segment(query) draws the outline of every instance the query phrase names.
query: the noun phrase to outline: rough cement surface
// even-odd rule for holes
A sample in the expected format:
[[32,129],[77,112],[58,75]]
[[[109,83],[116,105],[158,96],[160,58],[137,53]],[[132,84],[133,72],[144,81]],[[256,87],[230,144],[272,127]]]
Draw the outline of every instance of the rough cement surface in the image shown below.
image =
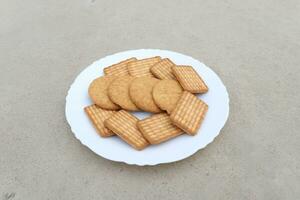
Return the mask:
[[[249,1],[231,0],[219,1],[215,0],[121,1],[79,0],[67,1],[10,0],[0,2],[0,184],[0,200],[10,200],[111,199],[223,199],[243,199],[288,200],[299,199],[300,195],[300,43],[300,0],[255,0]],[[176,163],[149,167],[130,166],[106,160],[96,155],[76,140],[65,120],[64,114],[65,98],[69,86],[80,71],[97,59],[116,52],[141,48],[152,48],[167,49],[184,53],[202,61],[218,73],[227,87],[231,98],[229,120],[219,137],[205,149],[185,160]]]

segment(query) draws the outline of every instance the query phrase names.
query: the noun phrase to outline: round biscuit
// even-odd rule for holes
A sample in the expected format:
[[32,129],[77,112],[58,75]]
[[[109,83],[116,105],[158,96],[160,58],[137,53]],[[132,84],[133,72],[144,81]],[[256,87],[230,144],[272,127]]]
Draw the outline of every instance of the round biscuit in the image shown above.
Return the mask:
[[180,97],[183,91],[182,87],[180,85],[177,81],[173,80],[166,79],[160,81],[154,86],[152,94],[155,102],[160,108],[161,109],[166,111],[170,114],[173,109],[175,108],[176,104]]
[[152,91],[155,84],[161,80],[155,78],[149,77],[144,77],[146,76],[142,77],[139,77],[134,79],[131,84],[129,90],[130,98],[139,109],[150,112],[155,113],[162,112],[159,108],[155,103],[152,96]]
[[116,104],[117,104],[124,109],[130,111],[137,111],[138,109],[136,106],[132,101],[129,95],[129,87],[134,78],[135,77],[129,76],[121,76],[112,81],[108,88],[108,94],[111,100]]
[[93,80],[89,87],[88,91],[89,95],[94,103],[103,109],[116,110],[120,109],[120,107],[116,104],[111,101],[108,95],[108,87],[110,84],[116,77],[112,76],[103,76]]

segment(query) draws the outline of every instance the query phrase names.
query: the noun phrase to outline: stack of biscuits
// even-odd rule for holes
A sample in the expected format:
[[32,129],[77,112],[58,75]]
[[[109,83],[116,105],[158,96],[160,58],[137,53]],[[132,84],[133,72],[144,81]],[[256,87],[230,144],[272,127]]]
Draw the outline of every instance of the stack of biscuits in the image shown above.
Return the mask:
[[[150,144],[158,144],[184,133],[191,135],[195,135],[198,131],[208,109],[208,105],[193,94],[205,93],[208,91],[208,87],[198,73],[190,66],[176,65],[169,58],[154,57],[143,59],[130,58],[108,67],[104,68],[104,76],[98,78],[92,81],[88,89],[89,95],[94,104],[83,108],[101,137],[110,137],[116,135],[137,150],[142,150]],[[144,111],[153,113],[150,117],[140,120],[133,115],[130,111]]]

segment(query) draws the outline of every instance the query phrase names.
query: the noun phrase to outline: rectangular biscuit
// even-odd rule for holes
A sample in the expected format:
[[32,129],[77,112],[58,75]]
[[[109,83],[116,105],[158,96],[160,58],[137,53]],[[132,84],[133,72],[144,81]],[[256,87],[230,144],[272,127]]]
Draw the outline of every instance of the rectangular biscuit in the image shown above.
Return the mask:
[[153,57],[140,60],[135,61],[128,64],[127,67],[130,75],[133,76],[138,77],[145,76],[154,77],[152,73],[150,72],[150,68],[155,64],[161,60],[162,59],[158,56],[154,57]]
[[127,59],[120,62],[104,68],[103,70],[105,75],[123,76],[129,75],[129,73],[127,68],[127,64],[129,64],[129,63],[137,60],[137,59],[133,57],[128,59]]
[[160,79],[176,79],[172,72],[172,67],[176,65],[170,60],[171,59],[165,58],[163,59],[150,68],[150,70],[154,76]]
[[121,110],[116,113],[109,118],[105,120],[105,126],[111,130],[116,134],[122,139],[137,150],[141,150],[148,146],[149,144],[147,140],[143,137],[142,133],[138,130],[137,125],[138,120],[135,116],[124,110]]
[[95,105],[92,105],[85,107],[84,110],[93,124],[97,131],[101,137],[108,137],[114,135],[115,135],[111,130],[107,129],[104,125],[104,121],[115,113],[115,111],[106,110],[99,107]]
[[180,65],[182,66],[173,66],[172,69],[173,74],[174,74],[178,81],[184,89],[184,90],[188,91],[192,93],[204,93],[208,91],[208,87],[196,71],[190,66],[186,66]]
[[166,141],[179,135],[183,133],[183,131],[177,127],[173,125],[168,114],[164,113],[160,114],[156,114],[144,119],[139,121],[137,124],[139,129],[142,133],[145,138],[152,144],[158,144],[162,142]]
[[177,103],[176,107],[175,107],[170,116],[171,121],[177,126],[186,132],[191,135],[195,135],[200,127],[201,124],[203,120],[208,109],[208,105],[206,103],[199,99],[194,95],[189,92],[185,91],[184,91]]

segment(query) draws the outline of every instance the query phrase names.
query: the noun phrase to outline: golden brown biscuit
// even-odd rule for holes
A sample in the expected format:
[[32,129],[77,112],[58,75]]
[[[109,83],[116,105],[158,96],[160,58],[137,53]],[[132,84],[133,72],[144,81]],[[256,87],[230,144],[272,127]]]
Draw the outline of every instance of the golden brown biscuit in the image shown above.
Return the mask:
[[184,89],[184,90],[188,91],[192,93],[204,93],[208,91],[208,87],[207,86],[197,72],[190,66],[173,66],[172,69],[173,73],[181,85]]
[[105,76],[98,78],[93,81],[92,82],[89,87],[88,92],[93,102],[103,109],[116,110],[120,109],[120,107],[116,104],[113,103],[109,98],[107,89],[110,84],[116,77],[112,76]]
[[105,110],[101,108],[96,105],[91,105],[84,108],[84,109],[86,113],[92,122],[97,131],[101,137],[108,137],[114,135],[115,135],[111,130],[107,129],[104,125],[104,121],[115,113],[117,111]]
[[150,70],[154,76],[160,79],[176,79],[172,72],[172,67],[176,65],[170,60],[171,59],[165,58],[163,59],[150,68]]
[[185,91],[184,91],[172,112],[170,116],[172,123],[186,132],[191,135],[195,135],[200,127],[201,124],[203,120],[208,109],[208,105],[206,103],[199,99],[194,95],[189,92]]
[[116,78],[114,81],[112,81],[109,87],[108,88],[108,94],[111,100],[116,104],[117,104],[123,108],[123,109],[131,111],[137,111],[138,109],[132,101],[129,95],[129,87],[134,78],[135,77],[129,76],[124,76]]
[[152,96],[152,91],[154,86],[159,80],[155,78],[147,77],[138,77],[133,80],[130,86],[129,91],[130,97],[131,99],[138,108],[144,111],[146,111],[155,113],[162,112],[159,108],[155,103]]
[[161,60],[162,59],[158,56],[154,57],[153,57],[140,60],[135,61],[128,64],[127,67],[130,75],[136,77],[140,77],[145,76],[154,77],[150,71],[150,68],[155,64]]
[[173,125],[168,114],[164,113],[160,113],[162,114],[156,114],[142,120],[138,121],[137,125],[139,129],[142,133],[145,138],[152,144],[158,144],[162,142],[166,141],[179,135],[183,133],[183,131],[177,127]]
[[155,102],[160,108],[161,109],[166,111],[170,114],[172,110],[173,110],[183,91],[182,87],[180,85],[177,81],[168,79],[167,79],[159,81],[155,86],[154,86],[152,94]]
[[107,75],[122,76],[129,75],[128,69],[127,68],[127,64],[133,61],[137,60],[137,59],[133,57],[134,58],[130,58],[125,60],[118,63],[105,68],[104,67],[104,71],[103,69],[105,75]]
[[141,150],[148,146],[149,144],[147,140],[143,137],[142,133],[138,130],[137,125],[137,123],[138,119],[133,115],[126,111],[122,110],[105,120],[105,126],[111,130],[116,134],[122,139],[137,150]]

